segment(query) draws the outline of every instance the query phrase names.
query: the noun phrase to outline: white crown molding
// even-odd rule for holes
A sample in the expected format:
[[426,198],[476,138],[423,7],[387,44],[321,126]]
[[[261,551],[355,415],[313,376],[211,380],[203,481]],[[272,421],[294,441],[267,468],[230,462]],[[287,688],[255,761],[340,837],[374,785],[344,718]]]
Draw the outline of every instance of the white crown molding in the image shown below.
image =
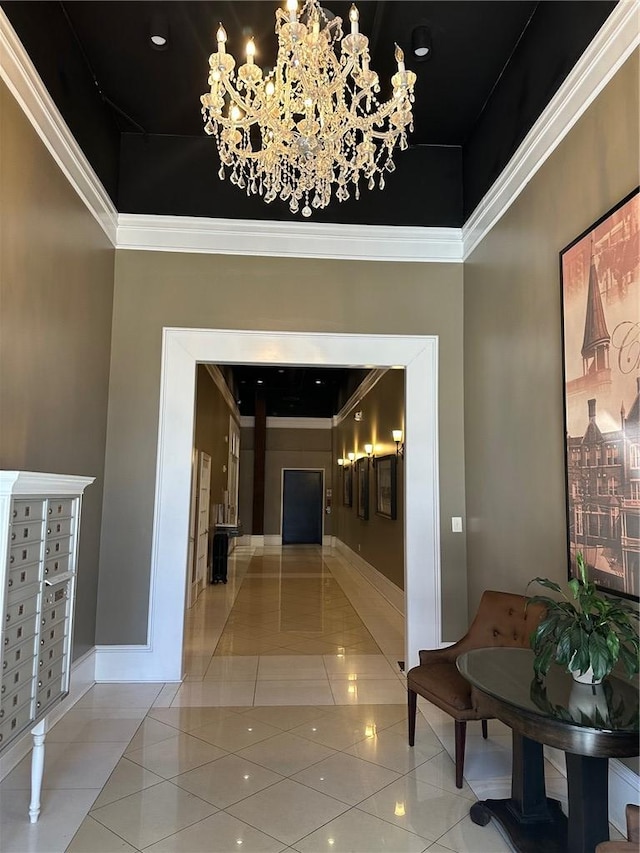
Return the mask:
[[526,186],[617,71],[640,43],[640,3],[636,0],[620,0],[620,1],[549,103],[512,158],[463,227],[463,260],[467,259],[475,248],[515,201]]
[[388,368],[381,369],[377,368],[370,371],[365,377],[343,406],[338,414],[334,415],[332,422],[335,427],[345,420],[361,401],[373,388],[386,373]]
[[3,11],[0,8],[0,75],[62,171],[116,248],[180,252],[384,261],[463,263],[515,200],[610,79],[640,43],[640,5],[638,0],[620,0],[616,7],[509,162],[462,229],[324,224],[311,222],[278,222],[119,214],[61,116]]
[[[286,417],[268,416],[266,419],[266,429],[331,429],[333,425],[332,418],[294,417]],[[252,416],[242,416],[240,420],[241,427],[248,428],[254,428],[256,419]]]
[[76,192],[104,231],[112,244],[116,246],[117,210],[65,122],[41,80],[26,51],[4,13],[0,8],[0,76],[12,93],[24,113]]
[[0,472],[0,496],[12,495],[16,496],[68,494],[72,495],[83,494],[85,488],[95,481],[94,477],[21,471],[4,471]]
[[229,408],[235,421],[240,422],[240,413],[237,404],[222,372],[218,366],[213,364],[206,364],[205,366],[214,383],[220,392],[225,402]]
[[124,249],[262,256],[352,260],[461,263],[462,259],[461,229],[357,225],[304,222],[288,222],[214,219],[193,217],[120,214],[118,218],[117,248]]

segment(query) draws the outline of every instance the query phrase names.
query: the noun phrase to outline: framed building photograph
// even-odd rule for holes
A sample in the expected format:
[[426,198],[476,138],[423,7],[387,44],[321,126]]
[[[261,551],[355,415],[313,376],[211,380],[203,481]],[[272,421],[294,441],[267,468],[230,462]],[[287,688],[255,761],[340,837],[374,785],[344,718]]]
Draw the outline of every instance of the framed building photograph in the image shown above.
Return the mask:
[[640,238],[640,196],[637,188],[560,252],[562,307],[569,577],[576,575],[576,554],[582,551],[590,578],[600,588],[638,601],[640,566]]
[[369,459],[365,458],[359,458],[356,463],[357,495],[357,513],[358,517],[364,520],[368,520],[369,516]]
[[397,515],[397,481],[396,472],[397,458],[394,454],[381,457],[377,457],[375,461],[376,485],[376,513],[381,516],[391,519],[396,519]]
[[348,507],[352,506],[352,465],[344,465],[342,469],[343,475],[343,505]]

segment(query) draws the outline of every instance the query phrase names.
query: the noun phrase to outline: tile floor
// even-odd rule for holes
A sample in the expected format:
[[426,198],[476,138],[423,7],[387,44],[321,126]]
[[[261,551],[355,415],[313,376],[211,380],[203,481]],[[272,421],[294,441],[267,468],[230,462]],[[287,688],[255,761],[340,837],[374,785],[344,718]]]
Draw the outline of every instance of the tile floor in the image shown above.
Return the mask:
[[[511,849],[493,825],[476,827],[467,815],[476,796],[508,796],[510,780],[510,730],[491,720],[487,742],[469,726],[464,789],[455,789],[452,720],[433,706],[420,702],[415,748],[407,747],[404,681],[396,663],[403,657],[402,617],[336,553],[316,547],[236,549],[229,561],[229,583],[207,587],[187,616],[185,644],[186,679],[180,684],[96,684],[48,734],[41,818],[34,827],[28,824],[29,762],[26,758],[0,784],[0,849],[5,853],[132,853],[229,853],[234,850],[357,853],[425,851],[436,853],[500,853]],[[547,783],[549,793],[566,803],[565,779],[549,765]]]

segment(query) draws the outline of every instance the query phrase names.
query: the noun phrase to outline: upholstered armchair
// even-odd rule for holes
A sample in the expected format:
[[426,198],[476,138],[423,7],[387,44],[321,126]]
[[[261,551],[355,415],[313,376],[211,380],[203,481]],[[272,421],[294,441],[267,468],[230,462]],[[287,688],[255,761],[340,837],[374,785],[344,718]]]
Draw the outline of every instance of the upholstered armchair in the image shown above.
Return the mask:
[[640,806],[633,804],[626,804],[627,840],[617,840],[601,842],[595,847],[595,853],[632,853],[632,851],[638,851],[640,847]]
[[419,652],[420,664],[407,672],[408,702],[408,729],[409,745],[414,746],[417,703],[418,694],[452,716],[455,722],[455,765],[456,787],[462,787],[466,733],[466,725],[468,720],[482,720],[483,737],[487,737],[487,715],[478,704],[470,684],[459,674],[455,661],[459,655],[473,649],[491,647],[529,647],[529,638],[545,611],[541,605],[530,605],[525,611],[526,597],[519,595],[496,591],[485,591],[482,596],[476,616],[464,637],[451,647],[434,650],[423,650]]

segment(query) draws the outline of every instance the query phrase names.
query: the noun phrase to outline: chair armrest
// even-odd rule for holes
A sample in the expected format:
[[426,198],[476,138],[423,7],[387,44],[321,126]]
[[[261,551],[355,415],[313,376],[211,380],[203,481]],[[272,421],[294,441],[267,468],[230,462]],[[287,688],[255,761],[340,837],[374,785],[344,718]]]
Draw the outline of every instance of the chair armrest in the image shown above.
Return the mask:
[[640,842],[640,806],[633,804],[626,804],[626,812],[627,832],[628,840],[636,843]]
[[469,635],[467,634],[457,642],[450,646],[445,648],[430,650],[419,650],[420,665],[448,662],[454,664],[458,656],[463,653],[476,647],[470,639]]

